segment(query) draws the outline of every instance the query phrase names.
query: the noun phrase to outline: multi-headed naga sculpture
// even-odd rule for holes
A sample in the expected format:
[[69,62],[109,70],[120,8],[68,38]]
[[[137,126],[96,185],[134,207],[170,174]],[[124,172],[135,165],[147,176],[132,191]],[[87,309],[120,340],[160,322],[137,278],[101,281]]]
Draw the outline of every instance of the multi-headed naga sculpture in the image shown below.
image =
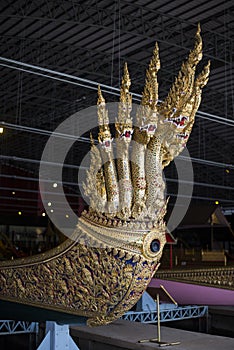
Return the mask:
[[119,317],[134,305],[145,290],[158,266],[166,240],[166,226],[164,220],[167,203],[164,192],[163,168],[169,164],[184,148],[191,132],[197,110],[201,100],[202,89],[208,81],[210,63],[206,65],[201,73],[195,78],[196,67],[202,57],[202,42],[199,26],[195,38],[195,45],[182,65],[181,69],[165,100],[159,105],[158,100],[158,88],[157,73],[160,68],[158,44],[156,44],[146,75],[146,80],[141,102],[134,120],[131,114],[132,100],[129,90],[131,84],[127,66],[125,64],[120,95],[118,114],[115,124],[115,143],[112,137],[109,125],[108,113],[102,93],[98,88],[97,112],[99,125],[98,146],[91,137],[91,161],[84,189],[90,201],[89,210],[83,212],[74,235],[74,240],[68,240],[57,248],[40,256],[2,264],[0,272],[0,298],[88,317],[88,325],[97,325],[107,323]]

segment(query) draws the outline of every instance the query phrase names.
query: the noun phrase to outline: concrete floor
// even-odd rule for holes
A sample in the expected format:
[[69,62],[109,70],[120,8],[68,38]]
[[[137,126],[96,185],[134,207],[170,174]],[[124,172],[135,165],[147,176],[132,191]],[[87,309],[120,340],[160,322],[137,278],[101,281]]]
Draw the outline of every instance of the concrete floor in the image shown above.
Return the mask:
[[[122,349],[147,350],[159,348],[159,344],[147,342],[143,343],[138,343],[138,341],[142,339],[157,338],[157,326],[126,321],[118,320],[108,325],[92,328],[85,326],[72,326],[70,329],[70,333],[79,346],[81,350],[118,350]],[[224,350],[234,350],[234,338],[223,337],[175,329],[165,327],[161,327],[161,340],[167,342],[179,342],[181,343],[172,347],[176,350]]]

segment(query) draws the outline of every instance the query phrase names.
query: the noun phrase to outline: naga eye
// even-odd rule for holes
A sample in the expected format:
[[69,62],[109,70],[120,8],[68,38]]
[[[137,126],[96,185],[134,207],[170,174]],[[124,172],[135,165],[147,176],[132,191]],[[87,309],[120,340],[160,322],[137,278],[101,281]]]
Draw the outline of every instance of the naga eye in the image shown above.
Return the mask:
[[159,251],[160,249],[160,243],[158,239],[153,239],[150,245],[150,247],[151,251],[155,253]]

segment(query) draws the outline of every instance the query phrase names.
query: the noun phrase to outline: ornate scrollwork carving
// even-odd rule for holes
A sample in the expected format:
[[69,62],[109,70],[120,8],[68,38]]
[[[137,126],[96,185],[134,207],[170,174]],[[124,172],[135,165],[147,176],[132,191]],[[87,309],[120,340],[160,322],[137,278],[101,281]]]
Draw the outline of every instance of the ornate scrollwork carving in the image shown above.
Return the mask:
[[186,269],[186,271],[180,270],[176,270],[172,272],[167,271],[157,272],[156,278],[157,277],[161,279],[166,279],[178,281],[188,283],[203,285],[207,286],[214,287],[229,289],[234,290],[234,268],[230,267],[221,267],[219,268],[193,269]]

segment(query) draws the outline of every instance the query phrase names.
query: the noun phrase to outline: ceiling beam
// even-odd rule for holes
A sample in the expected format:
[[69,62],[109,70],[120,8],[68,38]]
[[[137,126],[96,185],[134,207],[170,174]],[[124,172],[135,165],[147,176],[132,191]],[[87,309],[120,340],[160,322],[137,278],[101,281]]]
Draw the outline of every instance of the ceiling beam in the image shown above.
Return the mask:
[[[40,58],[43,58],[41,65],[45,65],[46,67],[62,71],[71,72],[75,75],[74,70],[81,77],[83,76],[88,78],[89,74],[91,78],[101,83],[110,84],[112,55],[110,53],[95,51],[74,45],[64,44],[53,42],[37,40],[27,38],[11,37],[6,37],[2,36],[0,41],[2,49],[0,52],[10,58],[18,59],[20,41],[24,47],[23,62],[30,62],[31,64],[40,62]],[[202,107],[204,111],[232,118],[233,114],[232,105],[232,96],[225,95],[220,92],[214,91],[206,86],[206,93],[203,98]],[[141,89],[135,92],[139,93],[144,85],[145,71],[147,66],[146,62],[126,57],[121,57],[121,67],[126,60],[128,62],[132,80],[132,85],[135,89],[138,85]],[[178,72],[162,68],[159,73],[160,83],[160,92],[164,98],[168,91]],[[117,78],[117,71],[113,77],[114,86],[119,86],[119,78]],[[114,64],[117,65],[117,59]],[[228,109],[224,108],[228,105]],[[87,72],[87,66],[89,70]]]
[[[58,24],[62,24],[66,23],[73,24],[79,24],[80,28],[94,27],[100,29],[114,30],[114,22],[116,32],[126,33],[155,41],[162,42],[167,45],[189,50],[196,30],[196,25],[191,22],[169,15],[156,11],[144,6],[140,6],[126,1],[121,1],[120,6],[124,3],[124,8],[116,9],[116,3],[113,1],[104,8],[100,6],[98,0],[80,1],[66,1],[62,0],[58,1],[45,1],[43,5],[38,6],[38,1],[34,0],[29,2],[25,2],[23,6],[16,2],[15,4],[10,1],[10,5],[5,11],[1,13],[0,18],[17,20],[20,19],[25,21],[28,19],[35,20],[44,25],[44,23],[54,21]],[[232,57],[233,39],[216,32],[206,30],[203,34],[203,39],[206,44],[204,50],[204,54],[208,57],[228,64],[232,63]]]

